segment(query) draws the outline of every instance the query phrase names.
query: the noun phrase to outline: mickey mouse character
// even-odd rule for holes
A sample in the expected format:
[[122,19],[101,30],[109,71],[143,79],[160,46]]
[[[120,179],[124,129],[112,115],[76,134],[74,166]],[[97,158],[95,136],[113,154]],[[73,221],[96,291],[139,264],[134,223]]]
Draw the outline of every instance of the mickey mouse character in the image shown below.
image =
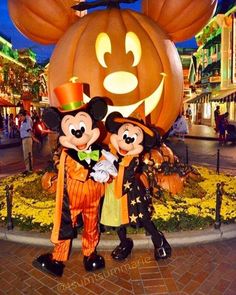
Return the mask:
[[43,115],[43,120],[50,129],[56,131],[60,131],[59,141],[63,147],[60,159],[56,197],[56,205],[54,221],[54,225],[51,236],[51,240],[55,246],[52,253],[43,254],[33,261],[33,266],[44,272],[49,273],[55,276],[62,276],[64,267],[63,261],[68,260],[72,240],[75,236],[75,230],[78,216],[82,213],[84,228],[82,236],[82,250],[84,257],[83,261],[86,271],[93,271],[104,267],[105,263],[104,258],[96,253],[96,247],[99,240],[98,221],[99,205],[100,199],[104,194],[104,185],[95,181],[90,177],[90,173],[101,155],[101,150],[99,146],[95,144],[100,135],[100,131],[97,126],[97,122],[103,119],[107,112],[107,104],[103,98],[99,97],[95,97],[87,104],[83,104],[83,85],[79,83],[66,83],[56,88],[55,92],[61,104],[60,110],[53,108],[46,109]]
[[116,260],[124,260],[130,254],[133,247],[133,241],[126,237],[126,225],[138,226],[142,226],[151,236],[154,246],[154,255],[156,260],[163,259],[171,256],[171,248],[163,234],[155,228],[155,226],[151,220],[151,211],[149,199],[147,195],[147,190],[144,184],[138,177],[138,170],[140,163],[140,156],[143,151],[148,151],[156,144],[157,138],[156,134],[140,120],[131,117],[125,118],[118,112],[113,112],[106,118],[106,128],[111,134],[110,139],[111,147],[111,151],[117,158],[117,162],[111,157],[112,162],[117,163],[118,175],[111,184],[106,183],[105,195],[101,217],[101,223],[107,226],[118,227],[117,232],[121,243],[114,249],[111,255]]

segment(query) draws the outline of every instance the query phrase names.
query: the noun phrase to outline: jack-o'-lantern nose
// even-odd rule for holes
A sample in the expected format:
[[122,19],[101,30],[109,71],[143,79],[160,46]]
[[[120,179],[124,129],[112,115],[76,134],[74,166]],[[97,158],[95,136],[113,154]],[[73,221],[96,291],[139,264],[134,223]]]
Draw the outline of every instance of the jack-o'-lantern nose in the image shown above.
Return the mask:
[[103,83],[105,89],[110,92],[116,94],[123,94],[128,93],[132,91],[137,87],[138,83],[137,77],[133,74],[129,72],[121,71],[116,71],[118,72],[114,72],[106,76]]

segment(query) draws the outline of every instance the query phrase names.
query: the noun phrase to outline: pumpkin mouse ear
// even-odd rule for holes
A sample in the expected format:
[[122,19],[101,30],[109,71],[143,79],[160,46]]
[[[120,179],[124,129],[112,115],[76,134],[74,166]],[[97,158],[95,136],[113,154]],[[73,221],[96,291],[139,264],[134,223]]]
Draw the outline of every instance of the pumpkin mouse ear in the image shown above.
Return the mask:
[[91,99],[88,104],[88,112],[92,117],[94,120],[99,121],[100,121],[106,116],[108,107],[107,108],[107,104],[105,98],[101,97],[95,97]]
[[73,0],[42,0],[38,1],[26,0],[8,0],[8,8],[10,16],[14,24],[18,29],[21,33],[30,39],[41,44],[55,44],[70,26],[74,23],[79,19],[79,15],[71,7],[75,1]]
[[48,108],[43,111],[42,118],[43,122],[45,123],[47,127],[53,131],[59,131],[61,126],[61,116],[59,112],[56,108]]
[[142,12],[146,15],[151,18],[165,31],[172,41],[178,42],[183,41],[189,39],[198,33],[207,23],[210,19],[214,13],[217,5],[217,0],[183,0],[179,1],[173,0],[142,0]]

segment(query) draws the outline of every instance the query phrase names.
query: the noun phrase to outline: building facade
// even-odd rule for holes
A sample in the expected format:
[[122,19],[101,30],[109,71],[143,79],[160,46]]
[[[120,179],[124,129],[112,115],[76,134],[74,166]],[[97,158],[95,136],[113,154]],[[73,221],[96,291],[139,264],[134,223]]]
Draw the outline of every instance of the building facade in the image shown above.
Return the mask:
[[47,96],[47,81],[45,68],[36,63],[36,54],[30,49],[25,49],[19,50],[13,49],[11,42],[6,36],[0,36],[0,111],[2,116],[5,117],[10,114],[16,115],[21,107],[31,109],[35,106],[44,106],[44,103],[40,104],[43,97]]
[[220,107],[220,113],[229,112],[229,119],[232,123],[236,123],[236,6],[233,2],[229,6],[226,12],[219,9],[218,12],[195,38],[199,47],[193,55],[192,63],[193,69],[189,72],[190,86],[195,91],[190,93],[192,97],[185,99],[185,105],[190,104],[193,111],[193,119],[195,123],[214,126],[214,110],[218,104]]

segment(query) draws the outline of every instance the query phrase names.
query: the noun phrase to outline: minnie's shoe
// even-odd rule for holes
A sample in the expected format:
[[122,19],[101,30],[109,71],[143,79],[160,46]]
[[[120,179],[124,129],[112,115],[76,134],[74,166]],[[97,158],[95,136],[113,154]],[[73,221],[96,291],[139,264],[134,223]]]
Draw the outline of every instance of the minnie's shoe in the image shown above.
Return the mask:
[[162,232],[158,232],[161,234],[162,238],[162,242],[160,247],[155,247],[154,250],[154,254],[155,260],[166,259],[169,257],[171,257],[171,251],[172,251],[171,247],[164,236]]
[[127,238],[125,242],[121,242],[112,252],[111,255],[114,260],[118,260],[121,261],[127,258],[130,254],[132,250],[133,246],[133,242],[132,239]]
[[59,261],[52,259],[52,254],[48,253],[46,254],[41,255],[32,262],[32,265],[43,272],[50,274],[56,277],[61,277],[63,273],[63,270],[65,266],[61,261]]
[[105,262],[104,258],[100,255],[96,254],[96,252],[94,252],[88,256],[84,256],[84,257],[83,261],[84,265],[86,271],[94,271],[105,267]]

